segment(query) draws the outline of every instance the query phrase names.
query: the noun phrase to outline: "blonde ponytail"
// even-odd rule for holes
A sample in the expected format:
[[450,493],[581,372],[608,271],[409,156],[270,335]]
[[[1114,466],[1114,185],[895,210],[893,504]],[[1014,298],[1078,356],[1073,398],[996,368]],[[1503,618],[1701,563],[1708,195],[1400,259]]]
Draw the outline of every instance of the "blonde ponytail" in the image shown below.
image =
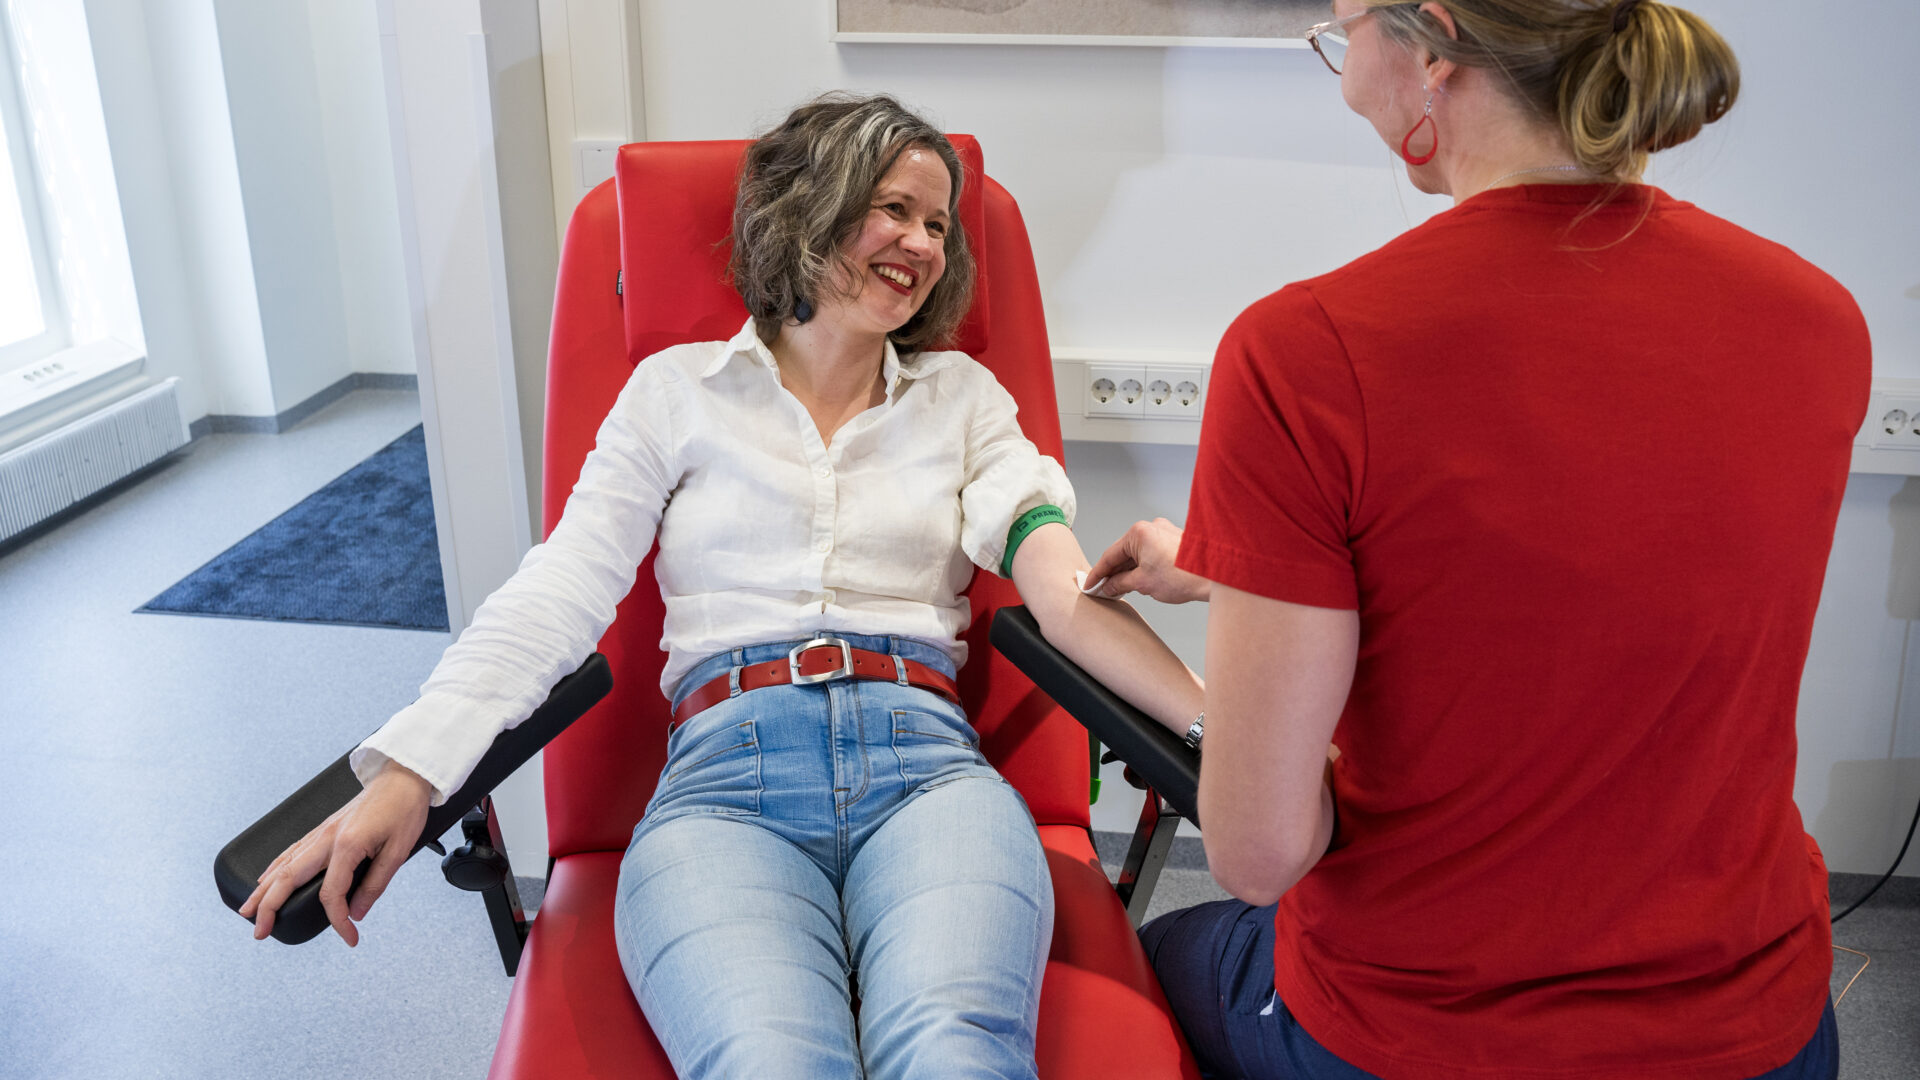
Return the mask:
[[1650,154],[1681,144],[1727,113],[1737,98],[1741,76],[1732,50],[1714,29],[1691,11],[1651,0],[1437,0],[1455,19],[1457,39],[1408,0],[1368,0],[1387,35],[1462,65],[1500,71],[1517,99],[1563,131],[1576,162],[1593,175],[1622,181],[1639,177]]
[[1693,12],[1664,4],[1623,0],[1621,18],[1606,12],[1602,27],[1572,51],[1559,77],[1556,113],[1578,163],[1596,175],[1622,177],[1641,174],[1649,155],[1687,142],[1729,110],[1738,96],[1740,76],[1737,61],[1724,39]]

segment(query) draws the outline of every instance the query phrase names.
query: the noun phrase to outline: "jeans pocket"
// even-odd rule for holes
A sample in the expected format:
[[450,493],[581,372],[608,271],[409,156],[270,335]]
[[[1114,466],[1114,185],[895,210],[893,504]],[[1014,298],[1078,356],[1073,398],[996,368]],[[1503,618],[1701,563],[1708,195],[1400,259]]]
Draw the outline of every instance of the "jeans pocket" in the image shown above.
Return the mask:
[[892,744],[900,765],[902,776],[910,787],[990,769],[978,750],[978,735],[965,719],[930,710],[895,709],[891,711]]
[[714,813],[753,816],[759,814],[762,783],[759,746],[754,720],[750,717],[715,727],[674,748],[647,816],[655,818],[686,813]]

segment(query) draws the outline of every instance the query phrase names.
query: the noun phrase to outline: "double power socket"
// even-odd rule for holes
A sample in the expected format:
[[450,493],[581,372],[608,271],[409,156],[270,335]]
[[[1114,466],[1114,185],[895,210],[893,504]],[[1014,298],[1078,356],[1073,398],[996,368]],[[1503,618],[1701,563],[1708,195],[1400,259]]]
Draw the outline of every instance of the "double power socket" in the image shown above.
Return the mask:
[[1859,448],[1874,450],[1920,450],[1920,379],[1874,379],[1874,391],[1866,403],[1866,423],[1860,424],[1860,433],[1852,442]]
[[1083,414],[1087,417],[1199,421],[1203,411],[1208,369],[1204,364],[1161,363],[1143,364],[1088,363],[1084,366],[1085,378]]
[[1909,392],[1898,389],[1881,389],[1880,380],[1876,380],[1875,392],[1871,396],[1867,417],[1856,445],[1862,443],[1875,450],[1920,450],[1920,386]]

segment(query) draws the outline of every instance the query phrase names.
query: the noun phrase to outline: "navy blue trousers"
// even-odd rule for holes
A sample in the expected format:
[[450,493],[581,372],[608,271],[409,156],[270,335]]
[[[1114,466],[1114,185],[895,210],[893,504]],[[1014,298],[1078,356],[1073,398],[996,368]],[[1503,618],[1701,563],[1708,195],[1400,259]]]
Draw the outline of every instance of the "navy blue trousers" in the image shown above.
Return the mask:
[[[1275,992],[1273,963],[1275,906],[1257,907],[1229,899],[1200,905],[1165,914],[1140,928],[1142,944],[1206,1077],[1243,1077],[1247,1080],[1379,1080],[1372,1074],[1343,1061],[1318,1043],[1297,1023]],[[1838,1040],[1834,1013],[1830,1002],[1813,1038],[1791,1062],[1754,1080],[1836,1080],[1838,1073]]]

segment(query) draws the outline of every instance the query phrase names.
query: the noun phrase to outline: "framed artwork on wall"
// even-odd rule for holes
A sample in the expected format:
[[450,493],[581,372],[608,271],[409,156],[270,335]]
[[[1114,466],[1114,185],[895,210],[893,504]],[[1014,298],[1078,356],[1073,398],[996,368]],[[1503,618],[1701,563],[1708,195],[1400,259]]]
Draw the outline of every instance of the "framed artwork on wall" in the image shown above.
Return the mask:
[[1305,48],[1304,30],[1331,17],[1329,0],[828,0],[836,5],[834,42],[850,43],[1007,44],[1175,46],[1207,46],[1253,48]]

